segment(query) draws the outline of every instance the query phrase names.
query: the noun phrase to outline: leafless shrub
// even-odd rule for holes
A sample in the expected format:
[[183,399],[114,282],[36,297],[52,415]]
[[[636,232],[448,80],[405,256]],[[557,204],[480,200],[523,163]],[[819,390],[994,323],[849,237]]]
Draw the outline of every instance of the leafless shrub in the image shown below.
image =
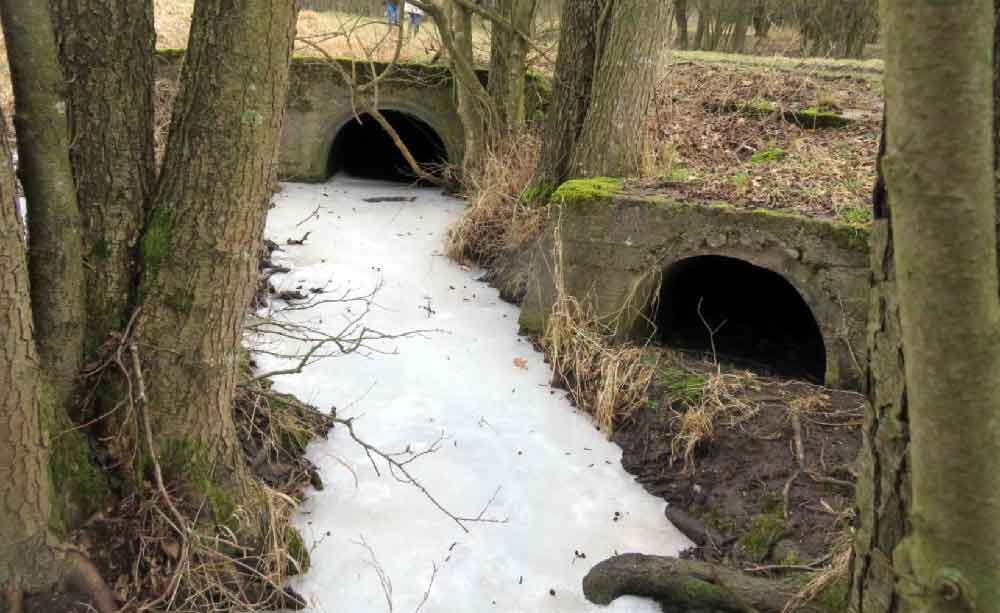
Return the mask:
[[463,176],[463,191],[470,205],[450,227],[446,241],[446,254],[456,261],[491,266],[505,251],[519,248],[540,235],[546,216],[545,211],[527,202],[523,195],[533,175],[540,149],[538,138],[531,130],[525,129],[505,136],[488,148],[481,166]]

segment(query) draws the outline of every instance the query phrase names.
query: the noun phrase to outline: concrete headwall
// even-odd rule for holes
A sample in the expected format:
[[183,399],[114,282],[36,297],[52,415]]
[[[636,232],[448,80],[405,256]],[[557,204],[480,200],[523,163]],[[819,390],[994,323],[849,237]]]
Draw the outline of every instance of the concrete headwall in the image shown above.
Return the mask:
[[[351,89],[344,73],[358,84],[369,82],[374,74],[382,74],[390,65],[380,62],[371,63],[347,59],[336,60],[339,68],[323,58],[294,57],[291,65],[287,113],[279,157],[279,173],[282,179],[294,181],[322,181],[328,177],[331,148],[338,131],[360,111],[352,104]],[[401,63],[394,66],[391,73],[379,82],[377,90],[377,109],[384,111],[395,111],[409,114],[430,126],[442,140],[449,163],[460,164],[464,147],[464,131],[457,112],[454,83],[446,66],[420,63]],[[158,51],[157,74],[160,79],[176,79],[183,59],[183,49]],[[541,77],[531,76],[528,81],[527,103],[529,116],[536,116],[547,98],[548,84]],[[480,81],[486,83],[487,71],[480,71]]]
[[[554,195],[561,206],[558,221],[562,247],[563,279],[569,295],[588,301],[600,316],[618,317],[620,335],[640,335],[647,330],[642,323],[663,271],[675,262],[691,257],[711,255],[733,257],[779,274],[795,288],[811,310],[823,337],[827,357],[825,381],[830,386],[860,389],[864,383],[869,267],[868,234],[865,229],[791,214],[745,210],[722,204],[688,204],[655,197],[617,196],[613,182],[597,180],[567,183]],[[541,334],[555,298],[553,278],[553,227],[534,248],[520,320],[524,332]]]

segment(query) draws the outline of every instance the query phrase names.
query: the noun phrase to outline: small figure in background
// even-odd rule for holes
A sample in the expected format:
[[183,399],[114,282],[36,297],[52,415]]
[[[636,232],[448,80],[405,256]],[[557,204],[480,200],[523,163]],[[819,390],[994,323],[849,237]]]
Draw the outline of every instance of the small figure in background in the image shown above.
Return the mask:
[[405,2],[405,12],[409,19],[409,35],[415,37],[419,32],[420,24],[424,15],[424,11],[419,7],[409,2]]
[[384,3],[388,26],[395,26],[399,25],[399,8],[397,0],[385,0]]

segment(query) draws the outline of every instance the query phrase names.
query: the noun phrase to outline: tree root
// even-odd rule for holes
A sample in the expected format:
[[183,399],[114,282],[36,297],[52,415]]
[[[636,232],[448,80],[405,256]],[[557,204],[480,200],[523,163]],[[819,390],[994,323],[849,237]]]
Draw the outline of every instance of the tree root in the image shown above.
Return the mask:
[[62,576],[61,587],[65,590],[78,592],[89,597],[92,605],[99,613],[114,613],[118,608],[115,596],[90,560],[78,552],[68,550],[63,557],[64,568]]
[[[750,576],[726,567],[702,562],[669,557],[638,554],[623,554],[605,560],[593,567],[583,579],[583,592],[589,601],[606,606],[621,595],[634,595],[652,598],[664,604],[665,610],[729,612],[736,613],[780,613],[801,588],[801,583],[793,579],[770,579]],[[798,610],[804,613],[823,613],[828,610],[820,603],[805,603]]]
[[[54,582],[50,587],[53,593],[77,594],[89,602],[90,608],[98,613],[116,613],[119,609],[116,597],[91,561],[80,552],[61,546],[53,546],[50,550],[52,554],[50,562],[55,569]],[[48,599],[48,594],[27,594],[13,580],[3,588],[0,604],[0,613],[50,613],[53,600]],[[42,596],[35,602],[37,596]]]

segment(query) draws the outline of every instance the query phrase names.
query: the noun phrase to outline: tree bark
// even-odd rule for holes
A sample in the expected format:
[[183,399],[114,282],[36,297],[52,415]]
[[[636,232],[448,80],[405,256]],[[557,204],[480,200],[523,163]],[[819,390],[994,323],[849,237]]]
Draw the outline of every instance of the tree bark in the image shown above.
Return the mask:
[[562,10],[559,50],[555,68],[552,97],[545,120],[541,151],[535,178],[535,189],[540,200],[544,201],[557,186],[570,177],[570,161],[576,143],[585,120],[590,101],[596,61],[597,45],[594,29],[598,16],[598,3],[591,0],[566,0]]
[[887,0],[884,13],[888,73],[886,80],[888,139],[883,165],[892,209],[894,259],[905,363],[910,438],[912,532],[896,551],[897,567],[903,566],[903,576],[923,589],[903,592],[914,611],[960,611],[994,607],[1000,600],[1000,553],[993,545],[1000,540],[1000,471],[996,470],[1000,439],[995,413],[1000,403],[1000,380],[995,373],[1000,357],[995,201],[993,167],[992,83],[993,7],[989,0],[944,4],[930,0]]
[[646,149],[647,116],[655,91],[657,74],[665,46],[660,33],[667,16],[668,4],[662,0],[617,0],[606,6],[597,21],[598,60],[595,71],[589,107],[576,145],[573,150],[572,173],[576,176],[633,176],[640,173]]
[[496,108],[497,129],[501,133],[509,132],[524,124],[525,118],[525,89],[526,85],[528,42],[520,34],[531,35],[536,4],[536,0],[499,0],[497,12],[512,25],[511,30],[494,23],[491,34],[491,56],[488,89]]
[[676,44],[680,49],[684,50],[688,49],[689,43],[689,33],[687,7],[687,0],[674,0],[674,15],[678,32]]
[[86,352],[91,353],[113,332],[122,330],[127,320],[136,283],[135,250],[146,206],[154,184],[153,95],[155,37],[152,0],[51,0],[60,46],[60,60],[66,76],[70,132],[73,145],[70,151],[81,218],[86,288]]
[[113,597],[90,563],[78,554],[62,549],[49,530],[52,509],[48,443],[41,422],[43,414],[56,408],[42,403],[51,403],[43,387],[43,375],[36,350],[27,258],[22,228],[15,212],[14,176],[5,118],[0,113],[0,389],[5,390],[0,396],[0,583],[3,587],[7,610],[26,593],[37,592],[68,584],[91,597],[98,611],[108,613],[115,609]]
[[147,415],[154,437],[165,476],[194,487],[184,493],[200,502],[207,499],[217,521],[227,521],[234,508],[231,498],[245,495],[243,471],[232,413],[242,327],[255,285],[258,259],[286,101],[288,74],[297,10],[295,0],[197,0],[193,16],[191,34],[159,184],[140,248],[144,269],[140,293],[142,311],[137,326],[137,342],[146,375]]
[[4,34],[15,98],[15,125],[18,143],[18,171],[29,206],[28,223],[30,240],[29,263],[33,309],[39,352],[55,394],[54,400],[60,408],[68,406],[73,395],[83,355],[84,293],[80,219],[69,156],[66,103],[61,93],[63,77],[58,60],[48,3],[17,0],[0,0]]

